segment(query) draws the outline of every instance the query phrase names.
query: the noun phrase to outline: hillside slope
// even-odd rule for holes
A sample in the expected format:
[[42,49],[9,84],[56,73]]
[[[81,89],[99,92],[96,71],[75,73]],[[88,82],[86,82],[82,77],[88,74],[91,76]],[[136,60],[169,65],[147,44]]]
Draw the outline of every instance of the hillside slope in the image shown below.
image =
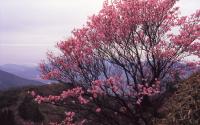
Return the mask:
[[[0,124],[3,125],[49,125],[50,121],[61,121],[64,117],[64,112],[66,109],[62,107],[57,107],[53,105],[47,104],[37,104],[33,99],[27,92],[33,90],[42,95],[47,95],[51,94],[56,95],[60,93],[62,91],[70,87],[64,84],[46,84],[48,85],[38,86],[39,87],[32,86],[9,90],[7,91],[0,92]],[[30,123],[33,122],[32,124]]]
[[[37,87],[26,87],[19,89],[11,90],[0,93],[0,123],[6,123],[3,125],[29,125],[30,122],[35,122],[31,125],[48,125],[50,121],[57,122],[61,121],[64,117],[64,111],[71,111],[72,102],[70,99],[67,103],[65,107],[61,106],[57,105],[57,106],[50,104],[41,104],[39,105],[33,101],[33,98],[26,92],[34,90],[37,93],[41,95],[46,96],[50,94],[53,95],[58,95],[62,91],[71,87],[67,84],[51,84]],[[199,119],[200,113],[200,74],[195,74],[191,76],[191,77],[179,84],[177,91],[173,94],[167,99],[165,101],[160,111],[165,115],[160,119],[156,118],[155,125],[200,125],[200,117]],[[91,125],[99,123],[97,121],[91,121]],[[79,112],[80,117],[84,116],[83,114],[88,112],[83,113]],[[75,108],[80,107],[78,103]],[[29,123],[25,124],[24,122],[29,122]],[[8,123],[9,120],[12,123]],[[90,125],[89,123],[85,125]],[[94,118],[91,119],[94,120]]]
[[159,119],[157,124],[155,125],[200,125],[200,82],[200,72],[199,74],[195,74],[191,76],[191,77],[179,84],[177,91],[168,99],[165,102],[161,109],[160,108],[161,112],[165,114],[165,116],[163,119]]
[[36,85],[34,86],[38,85],[36,86],[40,85],[43,85],[44,83],[32,80],[25,79],[12,74],[4,71],[0,70],[0,90],[6,90],[10,88],[23,87],[23,86]]

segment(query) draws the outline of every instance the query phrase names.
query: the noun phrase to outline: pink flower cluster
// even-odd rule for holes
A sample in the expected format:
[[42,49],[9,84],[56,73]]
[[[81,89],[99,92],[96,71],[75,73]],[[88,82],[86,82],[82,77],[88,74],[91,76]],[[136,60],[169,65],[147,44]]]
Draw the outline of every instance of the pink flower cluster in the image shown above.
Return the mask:
[[109,91],[109,93],[114,93],[118,94],[120,93],[120,89],[119,88],[121,85],[120,81],[120,77],[109,77],[108,79],[104,80],[96,80],[92,82],[92,84],[91,88],[88,89],[88,92],[92,93],[93,97],[96,98],[97,98],[98,95],[101,95],[105,94],[105,91]]
[[[65,115],[66,113],[66,117],[64,121],[67,125],[70,125],[73,120],[74,115],[75,117],[75,112],[66,112]],[[72,125],[73,125],[73,124],[72,123]]]
[[75,112],[66,112],[65,114],[66,116],[64,120],[60,123],[50,123],[50,125],[83,125],[86,121],[86,119],[85,119],[81,121],[76,123],[74,122]]
[[101,108],[97,108],[96,110],[97,114],[99,112],[101,112]]
[[88,100],[87,99],[83,97],[84,92],[81,87],[75,87],[77,88],[70,89],[66,91],[64,91],[59,95],[58,96],[50,95],[48,97],[44,97],[39,95],[35,96],[35,101],[39,103],[40,104],[42,102],[49,102],[53,103],[61,101],[63,101],[63,100],[68,98],[69,97],[77,97],[77,98],[81,104],[86,104],[90,101]]
[[153,86],[148,86],[148,84],[144,85],[139,84],[138,87],[139,92],[137,94],[137,102],[135,103],[140,104],[142,102],[143,98],[145,95],[150,96],[160,93],[160,81],[159,80],[155,80],[155,84],[151,85]]
[[93,81],[92,87],[89,89],[88,90],[93,96],[94,98],[98,98],[97,97],[105,94],[109,94],[113,96],[118,95],[116,96],[133,97],[137,98],[137,104],[139,104],[142,102],[143,96],[147,95],[148,96],[152,96],[156,94],[160,93],[160,81],[156,79],[155,78],[155,83],[151,86],[147,85],[149,84],[142,85],[144,84],[138,84],[136,89],[135,85],[128,85],[122,82],[124,81],[119,77],[111,77],[106,80],[97,80]]

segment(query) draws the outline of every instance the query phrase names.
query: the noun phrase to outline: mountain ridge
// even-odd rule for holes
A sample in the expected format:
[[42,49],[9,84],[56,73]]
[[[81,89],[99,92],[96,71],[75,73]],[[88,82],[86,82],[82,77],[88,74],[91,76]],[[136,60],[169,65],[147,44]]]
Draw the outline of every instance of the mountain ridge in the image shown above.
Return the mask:
[[29,79],[29,80],[33,80],[45,83],[49,83],[52,82],[48,80],[44,80],[40,78],[40,74],[39,67],[34,65],[33,67],[33,65],[31,66],[26,65],[10,64],[3,64],[5,65],[0,65],[0,70],[13,74],[22,78]]
[[13,74],[9,73],[5,71],[0,70],[0,90],[7,90],[11,88],[15,88],[27,86],[33,85],[34,86],[44,85],[46,83],[38,82],[40,81],[31,80],[23,78],[20,77]]

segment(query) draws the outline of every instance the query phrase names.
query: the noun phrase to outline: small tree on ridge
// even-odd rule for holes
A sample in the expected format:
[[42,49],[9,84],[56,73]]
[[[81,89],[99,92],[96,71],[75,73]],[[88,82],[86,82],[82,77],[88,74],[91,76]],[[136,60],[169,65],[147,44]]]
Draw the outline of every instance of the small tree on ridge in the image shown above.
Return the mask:
[[[40,102],[55,102],[53,103],[63,102],[68,96],[77,98],[78,102],[84,105],[90,105],[91,108],[83,109],[90,111],[93,116],[104,120],[101,124],[123,124],[127,123],[139,125],[143,123],[149,125],[149,118],[144,115],[145,107],[151,106],[149,98],[161,91],[160,86],[164,80],[172,80],[177,72],[184,73],[185,69],[189,67],[195,67],[199,65],[199,61],[188,61],[186,58],[192,56],[199,59],[200,55],[200,12],[199,10],[190,16],[180,16],[179,12],[179,8],[175,6],[177,0],[115,0],[113,1],[105,1],[103,7],[96,16],[94,15],[89,18],[86,25],[79,29],[75,29],[72,33],[73,35],[67,40],[59,42],[57,46],[61,53],[57,55],[53,53],[48,53],[48,63],[43,62],[40,66],[41,68],[42,78],[46,79],[55,80],[72,85],[73,89],[65,91],[60,96],[53,96],[45,97],[37,96],[36,100]],[[69,118],[64,123],[69,124],[73,123],[72,117],[76,114],[68,113]],[[185,68],[181,64],[184,62]],[[105,119],[109,117],[109,121]]]

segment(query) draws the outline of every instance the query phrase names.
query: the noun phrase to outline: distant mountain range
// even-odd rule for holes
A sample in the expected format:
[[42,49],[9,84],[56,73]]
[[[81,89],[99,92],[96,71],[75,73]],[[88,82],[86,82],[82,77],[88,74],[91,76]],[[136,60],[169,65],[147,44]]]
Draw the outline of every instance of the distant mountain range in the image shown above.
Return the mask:
[[6,90],[11,88],[15,88],[27,86],[36,86],[42,85],[46,84],[38,81],[25,79],[7,72],[0,70],[0,90]]
[[27,79],[34,80],[46,83],[52,82],[48,80],[44,80],[40,78],[40,74],[39,69],[37,66],[28,66],[13,64],[4,64],[6,65],[1,65],[0,68],[0,70],[10,73],[23,78]]

